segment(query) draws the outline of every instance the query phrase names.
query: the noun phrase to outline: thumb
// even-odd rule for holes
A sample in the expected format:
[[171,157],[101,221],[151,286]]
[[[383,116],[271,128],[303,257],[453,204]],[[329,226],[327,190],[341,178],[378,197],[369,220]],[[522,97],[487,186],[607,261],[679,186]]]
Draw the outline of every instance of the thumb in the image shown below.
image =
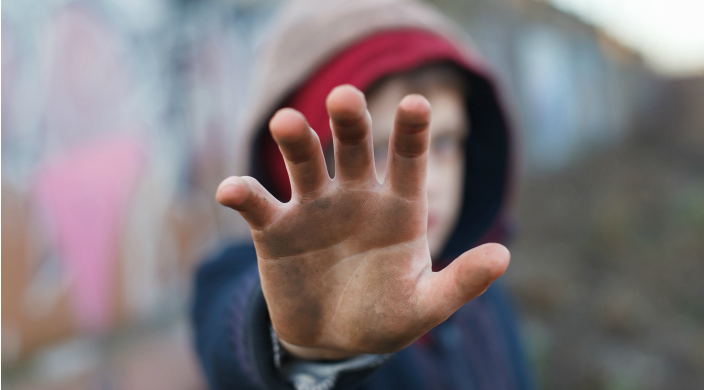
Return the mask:
[[464,253],[456,259],[447,267],[441,271],[428,274],[426,278],[422,279],[418,287],[420,309],[425,318],[431,318],[438,324],[444,321],[448,318],[463,305],[482,294],[492,283],[506,271],[510,261],[510,252],[502,245],[494,243],[482,245]]
[[252,229],[260,229],[268,224],[271,219],[275,216],[281,203],[276,199],[255,179],[251,177],[239,177],[233,176],[224,180],[217,189],[216,198],[218,202],[239,212],[244,218]]

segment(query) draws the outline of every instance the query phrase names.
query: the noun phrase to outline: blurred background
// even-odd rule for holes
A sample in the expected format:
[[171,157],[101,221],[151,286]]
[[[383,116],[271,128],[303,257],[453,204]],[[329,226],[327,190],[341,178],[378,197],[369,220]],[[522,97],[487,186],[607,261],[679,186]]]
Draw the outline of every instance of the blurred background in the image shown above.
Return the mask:
[[[247,107],[251,61],[281,0],[47,0],[40,2],[5,0],[2,6],[2,387],[9,389],[205,389],[191,346],[187,316],[193,270],[211,250],[243,233],[229,213],[212,199],[216,186],[232,170],[230,148],[237,141],[239,124]],[[515,198],[516,234],[511,244],[513,263],[504,279],[514,296],[539,389],[704,389],[704,22],[704,3],[699,0],[552,0],[432,0],[467,30],[500,76],[503,87],[512,99],[522,134],[520,140],[522,178]]]

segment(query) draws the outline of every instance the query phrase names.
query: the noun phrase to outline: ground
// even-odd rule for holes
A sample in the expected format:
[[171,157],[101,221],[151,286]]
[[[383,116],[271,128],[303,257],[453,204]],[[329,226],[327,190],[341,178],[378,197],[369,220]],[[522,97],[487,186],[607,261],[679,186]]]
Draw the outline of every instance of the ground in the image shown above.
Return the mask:
[[634,131],[617,145],[591,154],[558,172],[529,175],[520,188],[517,205],[517,235],[511,246],[513,257],[506,281],[513,293],[523,319],[528,348],[540,387],[546,389],[704,389],[704,187],[704,126],[696,105],[704,101],[696,98],[693,106],[682,108],[676,100],[659,118],[659,123]]

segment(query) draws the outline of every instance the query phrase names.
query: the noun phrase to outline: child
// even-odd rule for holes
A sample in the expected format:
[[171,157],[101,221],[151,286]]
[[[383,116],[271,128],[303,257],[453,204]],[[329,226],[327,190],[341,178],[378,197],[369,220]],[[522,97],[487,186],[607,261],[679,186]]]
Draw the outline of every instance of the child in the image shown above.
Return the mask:
[[251,177],[229,177],[218,187],[217,201],[240,212],[250,226],[254,243],[233,246],[202,266],[197,276],[193,316],[198,354],[211,387],[326,389],[355,387],[367,389],[414,388],[529,389],[511,314],[500,290],[489,285],[508,267],[509,252],[500,244],[484,244],[501,240],[509,164],[508,127],[486,69],[470,51],[457,45],[457,33],[435,12],[415,2],[360,0],[352,2],[337,1],[295,2],[289,4],[259,68],[262,75],[252,114]]

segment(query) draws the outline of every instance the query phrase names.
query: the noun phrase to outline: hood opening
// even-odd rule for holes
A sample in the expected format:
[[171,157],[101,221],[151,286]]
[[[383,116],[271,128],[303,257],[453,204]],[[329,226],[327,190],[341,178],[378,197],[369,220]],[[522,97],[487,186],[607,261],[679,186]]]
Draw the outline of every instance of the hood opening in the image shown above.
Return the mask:
[[[501,215],[507,188],[508,172],[510,168],[508,124],[494,88],[483,66],[464,54],[453,44],[445,38],[427,31],[403,29],[378,32],[346,48],[318,69],[276,108],[291,107],[301,112],[318,135],[324,150],[332,138],[325,103],[326,95],[335,87],[341,84],[351,84],[365,92],[376,83],[391,74],[405,72],[435,63],[452,63],[462,69],[468,80],[469,92],[466,101],[471,130],[466,142],[464,191],[460,218],[443,251],[441,259],[451,259],[479,244],[490,241],[502,241],[505,229]],[[280,201],[290,201],[291,189],[283,158],[267,127],[272,111],[266,122],[261,124],[254,139],[252,159],[250,163],[251,174]]]

